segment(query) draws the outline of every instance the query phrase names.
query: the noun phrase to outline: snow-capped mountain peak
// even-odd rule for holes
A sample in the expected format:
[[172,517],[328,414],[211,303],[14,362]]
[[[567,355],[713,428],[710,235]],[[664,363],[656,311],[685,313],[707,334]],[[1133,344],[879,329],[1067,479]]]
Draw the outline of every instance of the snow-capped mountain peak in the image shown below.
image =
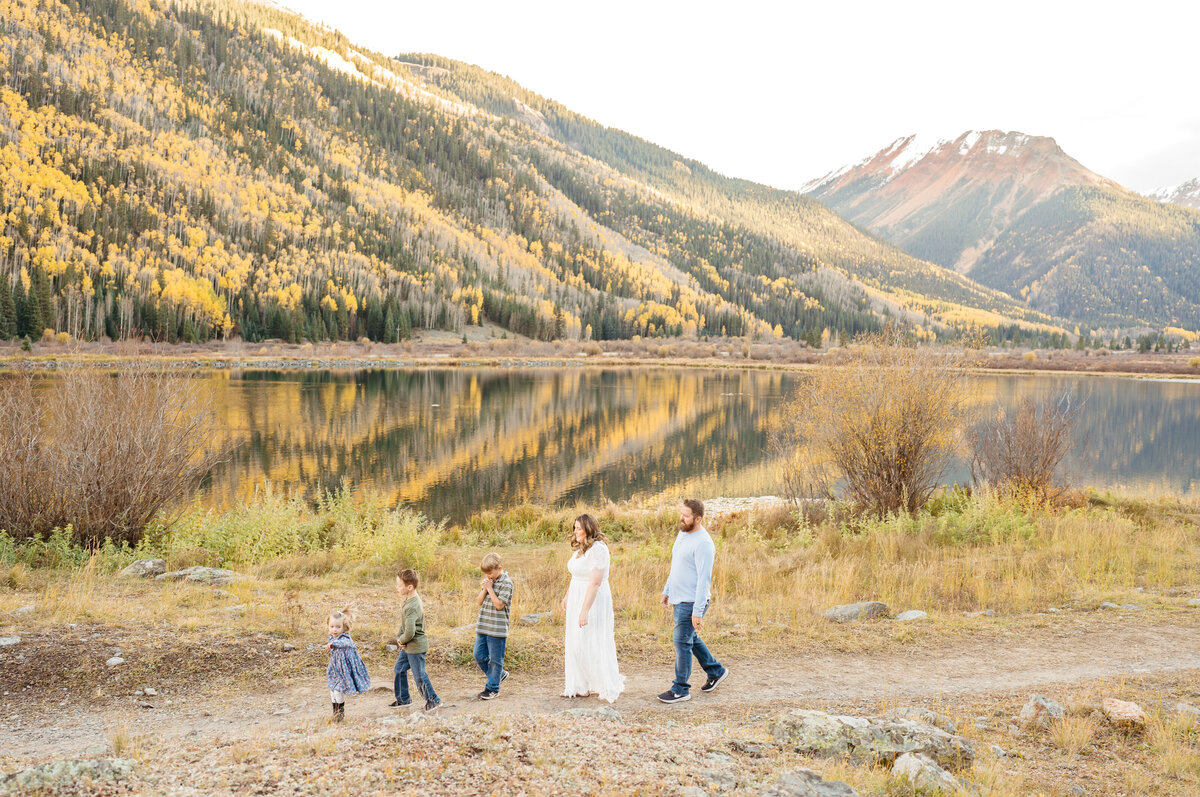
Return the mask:
[[1200,178],[1195,178],[1173,186],[1164,186],[1146,195],[1150,198],[1165,203],[1177,204],[1200,209]]

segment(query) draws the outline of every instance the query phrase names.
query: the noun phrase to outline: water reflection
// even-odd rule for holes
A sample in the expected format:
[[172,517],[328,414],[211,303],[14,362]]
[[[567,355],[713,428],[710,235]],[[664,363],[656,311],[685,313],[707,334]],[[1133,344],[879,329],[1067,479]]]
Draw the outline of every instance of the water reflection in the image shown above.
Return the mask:
[[[319,371],[249,371],[203,375],[213,385],[225,427],[235,446],[232,458],[214,473],[205,499],[220,505],[249,495],[269,480],[278,488],[311,496],[346,483],[356,490],[367,486],[437,518],[459,520],[477,511],[523,503],[617,500],[689,489],[711,496],[764,494],[778,491],[777,470],[767,458],[768,428],[786,397],[802,374],[681,369],[556,369],[492,370],[448,368],[419,370]],[[1161,493],[1184,493],[1200,491],[1200,383],[1063,376],[974,376],[981,403],[1011,404],[1023,396],[1044,397],[1068,388],[1087,398],[1078,424],[1082,444],[1065,467],[1071,483]],[[968,480],[961,464],[948,475],[949,480]]]
[[356,488],[367,486],[437,518],[459,519],[481,509],[530,502],[592,501],[658,492],[698,474],[736,473],[764,457],[770,408],[778,405],[791,378],[783,374],[655,369],[610,371],[586,369],[446,370],[330,372],[245,372],[225,377],[217,400],[236,446],[233,458],[215,472],[209,490],[217,504],[248,494],[268,479],[275,485],[313,495],[346,482]]

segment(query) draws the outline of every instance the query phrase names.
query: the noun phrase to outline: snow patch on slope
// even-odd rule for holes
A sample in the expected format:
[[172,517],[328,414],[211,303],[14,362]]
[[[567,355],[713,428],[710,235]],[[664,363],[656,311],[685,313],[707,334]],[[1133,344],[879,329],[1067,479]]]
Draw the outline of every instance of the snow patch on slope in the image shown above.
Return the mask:
[[1179,184],[1161,187],[1148,194],[1149,198],[1165,203],[1184,204],[1194,206],[1200,206],[1200,177]]

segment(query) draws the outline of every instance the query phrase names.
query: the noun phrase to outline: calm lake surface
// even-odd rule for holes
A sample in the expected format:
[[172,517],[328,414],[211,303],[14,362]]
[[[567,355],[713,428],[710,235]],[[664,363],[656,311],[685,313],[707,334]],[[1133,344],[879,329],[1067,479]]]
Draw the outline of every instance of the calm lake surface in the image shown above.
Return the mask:
[[[539,368],[499,370],[448,368],[411,370],[218,372],[197,377],[211,382],[223,422],[234,444],[234,456],[214,473],[204,499],[218,506],[250,495],[270,481],[273,490],[311,495],[346,484],[353,490],[372,489],[437,519],[460,520],[477,511],[529,502],[555,503],[596,502],[692,492],[708,497],[774,494],[779,491],[778,468],[767,452],[768,430],[803,373],[651,368]],[[1024,396],[1045,396],[1069,388],[1086,397],[1078,431],[1081,443],[1063,471],[1070,483],[1151,493],[1194,493],[1200,489],[1200,381],[1025,375],[974,376],[983,401],[1009,405]],[[949,481],[967,481],[968,475],[961,465],[946,476]]]

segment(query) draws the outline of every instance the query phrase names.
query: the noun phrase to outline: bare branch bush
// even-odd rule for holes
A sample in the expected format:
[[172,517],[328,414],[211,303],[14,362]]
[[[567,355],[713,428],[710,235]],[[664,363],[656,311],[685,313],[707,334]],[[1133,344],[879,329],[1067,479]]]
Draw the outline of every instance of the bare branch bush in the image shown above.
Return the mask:
[[17,539],[27,538],[71,525],[77,542],[94,546],[107,538],[136,543],[147,524],[161,512],[177,507],[221,458],[211,394],[203,382],[185,375],[164,373],[142,363],[131,363],[114,373],[82,368],[67,370],[51,384],[39,385],[29,372],[0,377],[0,500],[0,527]]
[[975,424],[968,434],[971,475],[976,484],[991,484],[1003,493],[1043,502],[1053,500],[1063,489],[1055,483],[1056,470],[1075,445],[1075,428],[1082,404],[1070,391],[1040,401],[1024,398],[1012,409],[998,408],[994,414]]
[[784,487],[792,501],[832,496],[836,489],[862,511],[879,516],[901,512],[916,513],[938,486],[959,444],[968,400],[963,354],[952,350],[900,345],[895,336],[877,336],[853,347],[836,365],[817,368],[807,377],[784,413],[785,423],[773,436],[772,446],[784,462]]

